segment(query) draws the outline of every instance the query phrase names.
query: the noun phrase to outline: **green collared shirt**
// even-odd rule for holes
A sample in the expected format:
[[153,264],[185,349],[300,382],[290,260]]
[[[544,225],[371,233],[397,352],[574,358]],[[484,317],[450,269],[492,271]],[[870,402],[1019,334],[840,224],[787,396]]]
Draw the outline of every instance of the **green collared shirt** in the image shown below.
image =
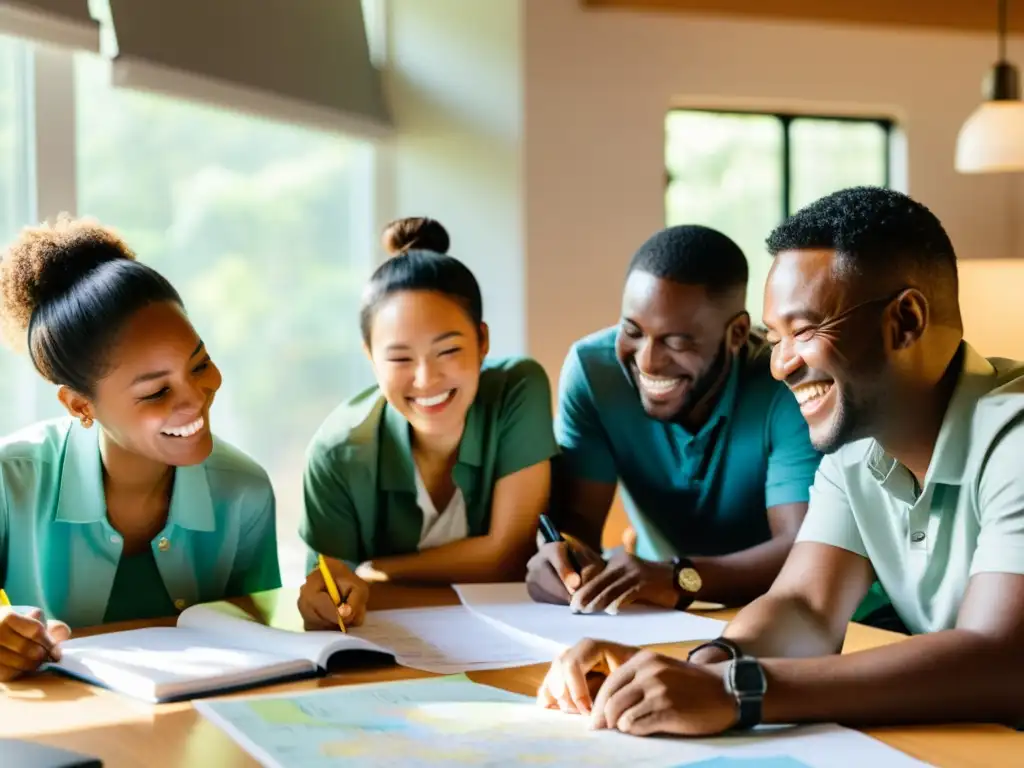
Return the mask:
[[88,430],[67,419],[42,423],[0,440],[0,581],[13,604],[41,607],[47,617],[61,619],[73,627],[98,625],[109,619],[143,618],[169,601],[177,611],[194,604],[280,587],[275,528],[275,498],[267,475],[252,459],[225,443],[216,440],[211,456],[201,465],[176,469],[168,521],[150,545],[154,568],[142,557],[122,558],[122,539],[107,519],[97,428]]
[[[299,533],[313,551],[355,564],[377,557],[417,552],[425,516],[419,507],[408,421],[389,405],[375,386],[339,406],[323,424],[309,447],[304,481],[305,513]],[[527,358],[487,360],[481,372],[477,395],[468,412],[453,477],[465,500],[469,536],[485,535],[489,529],[491,504],[497,480],[550,458],[557,452],[552,430],[551,391],[546,373],[537,362]]]
[[954,628],[968,580],[976,573],[1000,572],[1024,575],[1024,473],[1020,457],[1024,456],[1024,362],[984,358],[963,342],[959,380],[944,417],[922,489],[918,489],[909,470],[886,453],[876,441],[868,439],[849,444],[822,460],[811,494],[810,507],[797,540],[829,544],[868,558],[897,613],[911,632],[922,633]]
[[615,354],[616,327],[596,332],[573,345],[562,368],[556,434],[562,452],[559,461],[570,475],[597,482],[621,485],[627,512],[637,535],[637,555],[661,561],[677,555],[723,555],[752,547],[771,539],[766,510],[772,506],[806,502],[820,457],[810,443],[808,428],[790,391],[770,376],[768,348],[753,340],[732,368],[725,388],[707,422],[695,434],[678,424],[655,420],[646,414],[630,376],[624,371]]

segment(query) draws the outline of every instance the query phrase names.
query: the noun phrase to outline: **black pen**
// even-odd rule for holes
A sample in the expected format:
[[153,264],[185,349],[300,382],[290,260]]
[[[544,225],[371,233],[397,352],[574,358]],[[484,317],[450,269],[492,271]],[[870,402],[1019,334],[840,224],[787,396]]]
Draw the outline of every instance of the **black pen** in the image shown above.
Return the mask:
[[[539,521],[540,532],[547,543],[561,542],[565,543],[565,539],[553,524],[549,517],[545,514],[541,514]],[[576,574],[580,574],[581,569],[572,549],[571,545],[567,544],[566,549],[568,562]]]

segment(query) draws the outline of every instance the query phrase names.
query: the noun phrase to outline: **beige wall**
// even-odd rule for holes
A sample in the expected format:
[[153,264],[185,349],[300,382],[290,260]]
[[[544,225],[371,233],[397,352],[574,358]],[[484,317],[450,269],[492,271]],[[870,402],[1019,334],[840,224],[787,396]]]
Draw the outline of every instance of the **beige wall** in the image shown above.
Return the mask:
[[[948,228],[961,257],[962,299],[968,336],[983,353],[1024,357],[1024,310],[1011,288],[1024,280],[1024,253],[1021,182],[1010,176],[961,177],[952,168],[958,128],[980,99],[980,81],[995,52],[991,36],[755,22],[685,16],[584,11],[578,0],[389,0],[389,89],[399,134],[392,151],[382,153],[379,196],[383,218],[424,212],[439,217],[453,231],[453,252],[471,264],[481,281],[496,354],[526,352],[540,359],[556,382],[563,356],[574,339],[616,320],[624,267],[638,244],[664,224],[664,112],[677,103],[893,114],[907,139],[895,164],[894,183],[932,207]],[[1024,46],[1013,44],[1010,57],[1024,63]],[[993,321],[996,310],[1010,312],[1011,324]],[[609,529],[609,543],[617,540],[621,517]],[[762,276],[768,264],[754,265]]]
[[[636,246],[664,223],[663,164],[665,110],[680,100],[730,105],[741,103],[826,110],[886,112],[897,117],[906,135],[905,178],[894,181],[934,210],[947,227],[962,259],[1022,256],[1015,178],[1004,176],[965,177],[953,172],[956,131],[980,98],[980,80],[995,51],[990,36],[754,22],[668,15],[585,11],[576,0],[525,0],[525,150],[527,313],[527,347],[555,376],[568,345],[576,338],[616,319],[623,269]],[[993,272],[966,270],[968,328],[982,335],[981,348],[999,346],[994,327],[982,321],[981,302],[994,300],[982,287]],[[1011,57],[1024,61],[1024,48],[1011,48]]]
[[453,254],[470,265],[481,284],[487,320],[491,326],[492,352],[499,356],[527,351],[522,170],[523,111],[521,0],[388,0],[385,39],[388,67],[385,83],[397,128],[397,137],[379,152],[378,201],[381,223],[396,216],[425,215],[436,217],[450,230]]

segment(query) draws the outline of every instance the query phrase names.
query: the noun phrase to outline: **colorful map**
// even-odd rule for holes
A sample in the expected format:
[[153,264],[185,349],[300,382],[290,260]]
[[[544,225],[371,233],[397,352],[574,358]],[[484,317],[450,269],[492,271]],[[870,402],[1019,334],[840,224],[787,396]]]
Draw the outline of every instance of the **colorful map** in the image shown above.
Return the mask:
[[664,747],[655,741],[645,742],[611,732],[591,732],[582,717],[570,717],[538,708],[532,698],[473,683],[462,675],[401,683],[335,688],[303,695],[255,697],[201,703],[200,709],[243,742],[264,765],[285,767],[343,765],[359,768],[399,765],[410,768],[440,765],[489,766],[550,766],[565,765],[620,766],[627,755],[632,765],[671,765]]
[[197,701],[194,706],[268,768],[324,768],[343,765],[347,768],[422,768],[439,765],[502,768],[518,766],[636,766],[654,768],[861,768],[909,768],[921,764],[859,733],[831,725],[709,739],[636,738],[610,730],[591,731],[588,718],[538,708],[533,698],[474,683],[463,675],[400,682],[334,687],[304,692]]

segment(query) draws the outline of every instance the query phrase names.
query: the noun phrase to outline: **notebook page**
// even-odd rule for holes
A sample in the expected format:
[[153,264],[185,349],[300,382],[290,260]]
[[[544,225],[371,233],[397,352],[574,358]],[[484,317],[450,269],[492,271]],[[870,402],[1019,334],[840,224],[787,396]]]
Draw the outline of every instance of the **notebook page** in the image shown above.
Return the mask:
[[200,628],[207,633],[229,636],[232,642],[255,648],[310,659],[324,668],[332,654],[349,649],[382,652],[394,656],[398,664],[419,670],[437,673],[518,666],[551,660],[552,648],[542,648],[535,642],[516,640],[475,615],[461,605],[368,612],[361,627],[349,627],[346,635],[336,631],[292,631],[267,627],[255,621],[243,610],[229,603],[192,606],[181,614],[177,626]]
[[505,668],[550,661],[553,655],[550,648],[513,637],[478,617],[461,605],[413,609],[406,609],[368,612],[363,626],[350,629],[351,633],[393,651],[398,662],[404,666],[441,674],[474,670]]
[[245,611],[227,602],[195,605],[182,612],[177,623],[178,628],[189,628],[198,629],[210,634],[229,638],[229,642],[265,652],[285,654],[293,658],[303,658],[324,667],[332,654],[344,650],[368,651],[393,655],[388,649],[351,633],[343,634],[339,631],[291,631],[269,627],[256,621]]
[[711,639],[718,636],[725,627],[725,622],[678,611],[634,604],[622,610],[618,615],[598,614],[573,614],[567,606],[536,603],[528,595],[525,583],[454,585],[455,589],[464,605],[471,611],[500,625],[527,635],[547,640],[567,648],[587,637],[630,645],[643,645]]
[[196,630],[166,627],[154,627],[98,635],[70,640],[61,644],[62,660],[51,665],[71,675],[147,700],[156,700],[185,693],[217,689],[313,668],[308,661],[273,653],[226,646],[219,637]]

